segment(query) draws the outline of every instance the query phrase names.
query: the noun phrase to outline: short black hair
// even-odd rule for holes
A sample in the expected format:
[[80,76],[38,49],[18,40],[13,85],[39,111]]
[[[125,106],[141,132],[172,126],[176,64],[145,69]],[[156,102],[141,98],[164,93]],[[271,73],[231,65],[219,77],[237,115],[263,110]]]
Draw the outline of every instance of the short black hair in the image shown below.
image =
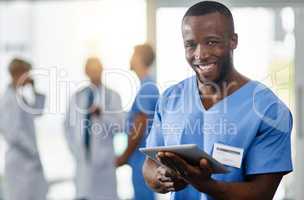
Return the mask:
[[204,1],[197,3],[192,6],[188,9],[184,15],[183,20],[183,22],[185,18],[189,16],[200,16],[208,14],[217,12],[224,16],[229,20],[231,26],[231,30],[233,34],[234,32],[234,22],[232,14],[228,7],[225,6],[225,5],[215,1]]

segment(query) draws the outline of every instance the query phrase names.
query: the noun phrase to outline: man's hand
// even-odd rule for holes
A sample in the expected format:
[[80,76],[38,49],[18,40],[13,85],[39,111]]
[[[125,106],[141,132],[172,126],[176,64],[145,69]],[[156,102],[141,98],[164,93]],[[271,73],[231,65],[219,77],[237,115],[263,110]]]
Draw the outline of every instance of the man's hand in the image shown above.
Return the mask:
[[117,167],[119,167],[127,163],[127,160],[123,157],[125,156],[120,155],[122,156],[118,156],[115,161],[116,168]]
[[156,169],[156,173],[157,185],[156,185],[158,192],[163,193],[178,191],[184,189],[188,184],[179,176],[173,171],[168,168],[161,166],[160,166]]
[[92,115],[97,117],[101,115],[101,108],[95,105],[92,105],[89,109],[89,113],[93,114]]
[[30,73],[25,73],[19,77],[16,84],[17,87],[21,87],[26,85],[29,84],[33,86],[34,88],[34,81],[29,74]]
[[157,156],[160,162],[167,166],[171,169],[175,171],[178,175],[180,177],[187,183],[192,185],[197,188],[200,188],[204,182],[210,181],[211,179],[212,170],[207,160],[205,159],[201,159],[199,163],[196,165],[192,165],[190,164],[179,156],[173,153],[169,152],[159,152]]
[[34,80],[30,77],[29,77],[25,80],[25,84],[29,84],[33,86],[35,85],[34,82]]

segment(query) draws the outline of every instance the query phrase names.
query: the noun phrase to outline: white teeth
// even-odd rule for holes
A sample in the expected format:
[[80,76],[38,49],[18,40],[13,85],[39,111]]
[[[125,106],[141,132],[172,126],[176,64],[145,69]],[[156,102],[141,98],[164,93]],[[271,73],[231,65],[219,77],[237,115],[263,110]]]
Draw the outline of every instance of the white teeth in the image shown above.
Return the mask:
[[213,68],[215,64],[213,62],[212,64],[204,65],[198,65],[198,67],[202,70],[207,71],[211,70],[212,66]]

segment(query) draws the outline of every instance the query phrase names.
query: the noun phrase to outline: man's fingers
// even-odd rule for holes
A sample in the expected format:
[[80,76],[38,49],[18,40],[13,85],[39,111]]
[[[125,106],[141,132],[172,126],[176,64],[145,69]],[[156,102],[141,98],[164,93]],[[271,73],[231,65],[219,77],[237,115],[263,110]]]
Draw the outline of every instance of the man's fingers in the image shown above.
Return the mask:
[[178,164],[182,166],[187,166],[188,164],[186,161],[179,156],[173,153],[167,152],[165,152],[165,156],[171,160],[174,161],[174,164]]
[[172,181],[172,178],[165,175],[166,171],[165,173],[165,169],[157,169],[157,173],[156,176],[157,180],[164,182],[167,182]]
[[166,188],[170,188],[174,186],[174,184],[171,180],[171,182],[161,182],[162,186]]
[[169,159],[170,158],[165,158],[167,165],[169,168],[170,169],[166,170],[166,174],[164,175],[174,177],[177,175],[178,171],[178,169],[173,160]]
[[171,167],[169,162],[168,161],[165,157],[159,157],[160,162],[166,166]]
[[188,175],[188,173],[190,166],[187,162],[178,156],[174,154],[167,152],[166,151],[165,156],[167,156],[172,163],[172,165],[174,165],[176,170],[180,176],[185,177],[189,176]]
[[174,184],[172,181],[165,182],[158,180],[158,186],[163,193],[165,193],[175,191]]
[[179,176],[184,177],[186,177],[188,175],[187,166],[183,164],[182,164],[179,162],[175,160],[172,160],[173,163],[177,171]]
[[209,173],[212,173],[212,168],[208,161],[209,160],[202,158],[204,159],[201,159],[199,164],[201,169],[204,170],[205,170]]
[[176,170],[177,170],[174,164],[170,159],[165,156],[165,154],[160,154],[162,155],[158,156],[159,161],[169,168],[169,169],[166,170],[166,174],[164,175],[168,176],[172,176],[176,175]]
[[[164,193],[175,191],[179,190],[183,188],[187,185],[183,178],[180,176],[179,176],[174,172],[172,173],[173,169],[172,171],[170,168],[163,166],[159,166],[157,169],[156,173],[157,187],[159,192]],[[174,165],[172,160],[171,162],[169,158],[162,157],[164,158],[159,158],[161,159],[166,163],[171,163],[167,165]]]
[[157,168],[156,171],[158,174],[164,175],[166,170],[163,166],[161,166]]
[[156,155],[156,159],[160,162],[162,161],[160,160],[164,157],[164,153],[162,152],[158,152]]
[[158,176],[158,180],[162,182],[172,182],[172,179],[169,177],[164,176],[160,176],[159,178]]

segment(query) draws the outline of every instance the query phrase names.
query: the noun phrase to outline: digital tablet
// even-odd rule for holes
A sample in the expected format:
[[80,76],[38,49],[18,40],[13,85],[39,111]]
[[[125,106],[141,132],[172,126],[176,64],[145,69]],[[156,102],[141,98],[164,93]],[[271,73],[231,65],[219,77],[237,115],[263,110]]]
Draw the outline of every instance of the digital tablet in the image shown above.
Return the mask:
[[140,151],[145,154],[152,159],[159,163],[159,162],[156,158],[157,153],[161,151],[165,151],[175,153],[182,157],[184,159],[191,163],[198,163],[200,159],[204,158],[208,160],[213,170],[213,173],[228,173],[230,170],[222,164],[213,158],[194,144],[182,144],[184,145],[163,146],[153,147],[143,148],[139,148]]

